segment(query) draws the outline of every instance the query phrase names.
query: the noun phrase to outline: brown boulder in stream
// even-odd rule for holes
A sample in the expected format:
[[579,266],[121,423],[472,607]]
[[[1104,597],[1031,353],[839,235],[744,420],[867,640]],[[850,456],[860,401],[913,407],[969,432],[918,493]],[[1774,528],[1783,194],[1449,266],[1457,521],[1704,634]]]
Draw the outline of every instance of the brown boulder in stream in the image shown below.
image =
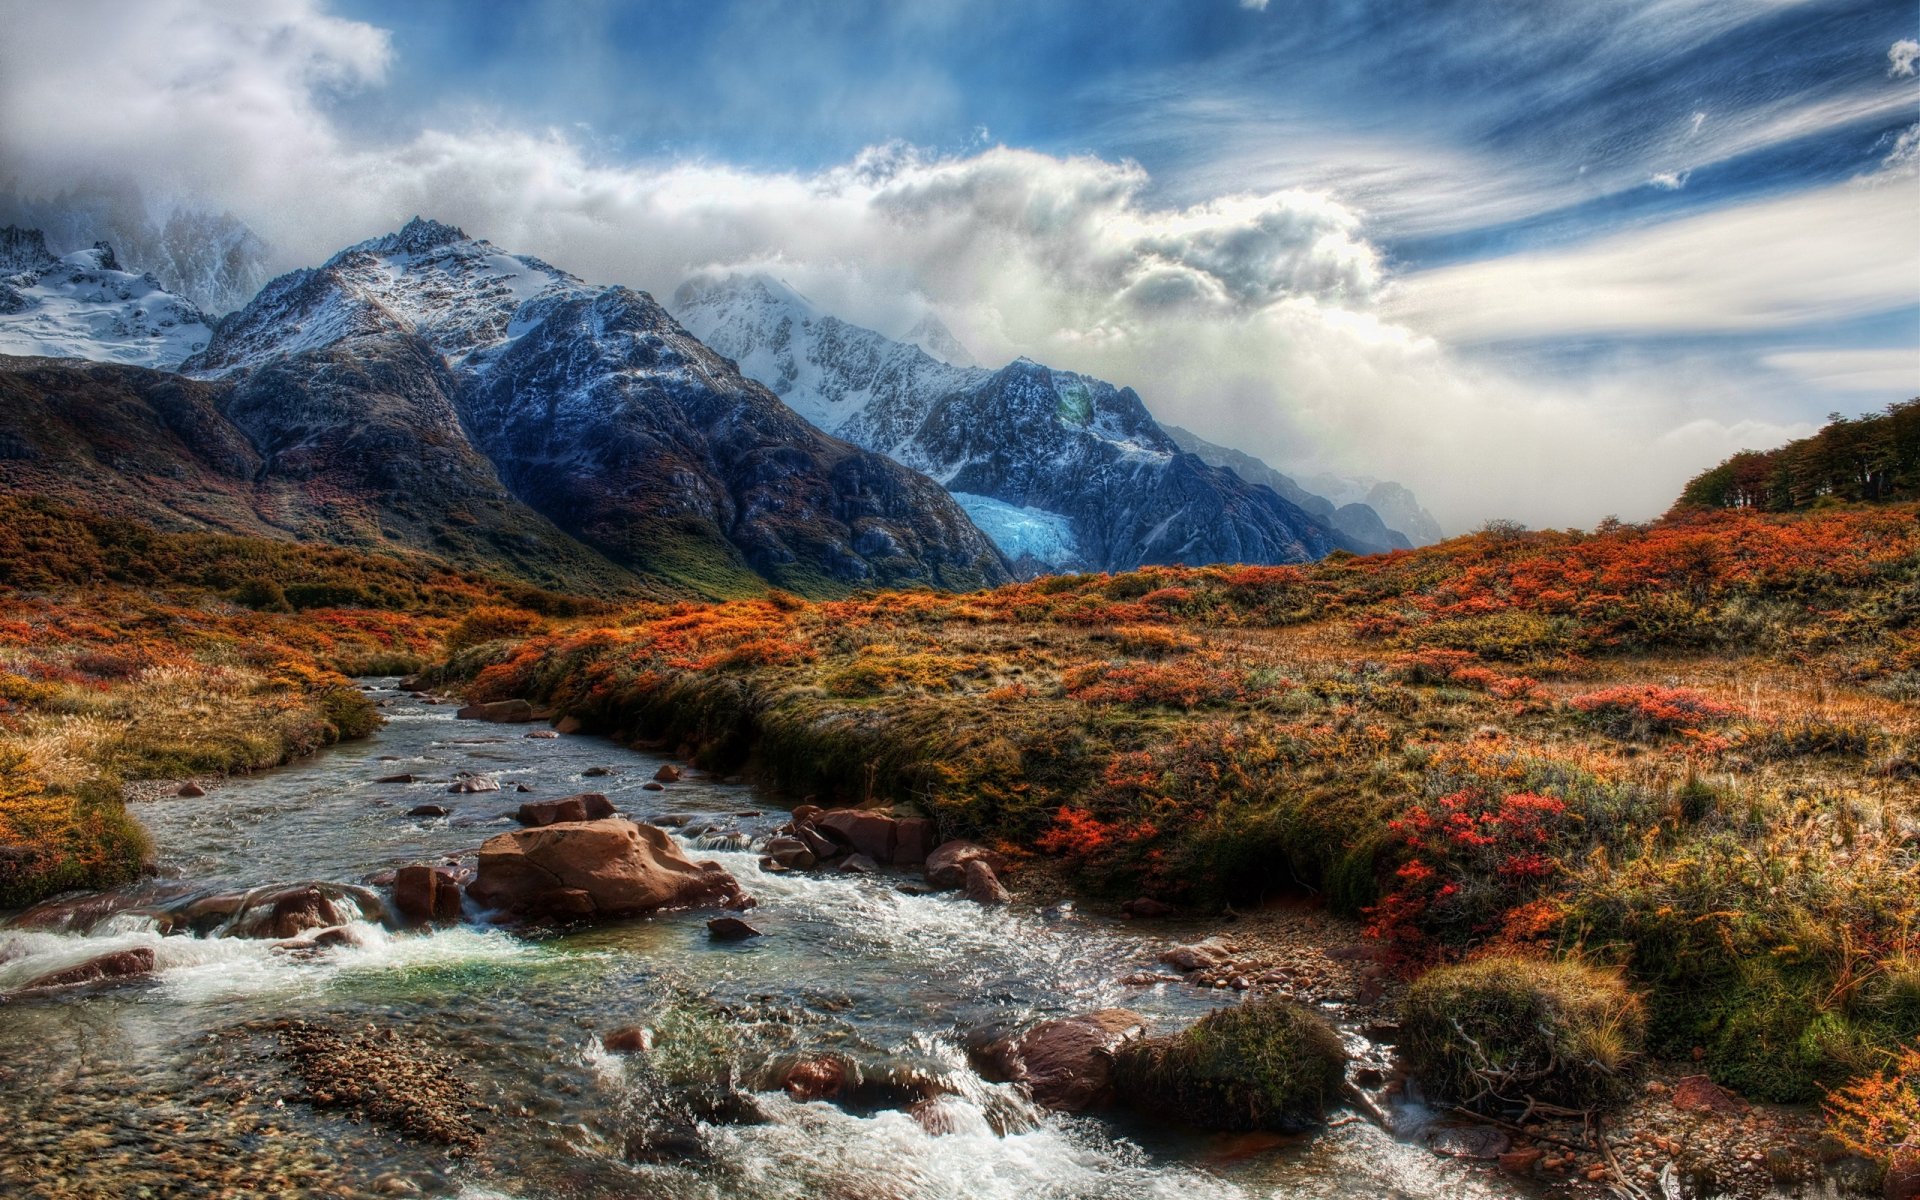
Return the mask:
[[976,858],[968,860],[964,869],[963,895],[968,899],[982,905],[996,906],[1010,903],[1010,895],[998,879],[991,865],[983,859]]
[[524,699],[510,699],[466,705],[457,711],[456,718],[466,720],[479,720],[502,723],[522,723],[547,718],[550,714],[534,708],[530,702]]
[[967,863],[976,859],[982,860],[997,872],[1004,869],[1004,860],[997,854],[975,843],[962,840],[951,840],[940,845],[927,855],[923,871],[928,882],[937,888],[956,889],[964,886]]
[[558,799],[523,803],[515,815],[520,824],[537,827],[566,822],[578,822],[604,819],[615,815],[615,809],[606,795],[598,793],[583,793]]
[[1040,1023],[1016,1037],[998,1039],[980,1051],[981,1068],[993,1078],[1025,1084],[1036,1104],[1057,1111],[1079,1113],[1109,1106],[1114,1100],[1113,1065],[1115,1052],[1123,1043],[1144,1033],[1145,1019],[1130,1010],[1110,1008]]
[[402,920],[415,924],[444,920],[457,920],[461,915],[461,892],[457,875],[451,868],[415,864],[399,868],[395,874],[392,890],[393,908]]
[[895,846],[896,822],[890,815],[851,809],[840,809],[824,813],[815,822],[817,829],[829,838],[880,863],[891,863]]
[[640,914],[661,909],[706,906],[745,908],[753,903],[733,877],[716,863],[689,860],[664,830],[618,818],[580,822],[567,822],[496,835],[480,848],[477,878],[467,891],[477,904],[522,917],[608,917]]

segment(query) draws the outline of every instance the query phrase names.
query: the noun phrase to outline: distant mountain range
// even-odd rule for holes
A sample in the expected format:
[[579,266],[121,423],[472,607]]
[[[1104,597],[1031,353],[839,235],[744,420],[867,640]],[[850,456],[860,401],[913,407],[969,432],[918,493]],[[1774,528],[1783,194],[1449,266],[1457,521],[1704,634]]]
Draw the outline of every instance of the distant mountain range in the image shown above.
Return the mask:
[[217,321],[152,275],[126,272],[107,244],[58,256],[35,229],[0,232],[0,356],[0,423],[0,489],[42,494],[160,524],[421,552],[555,588],[728,596],[774,585],[819,595],[866,587],[974,588],[1047,571],[1126,569],[1146,563],[1283,562],[1408,544],[1368,503],[1334,504],[1248,457],[1157,424],[1134,391],[1022,359],[997,370],[980,367],[931,315],[899,340],[835,319],[770,278],[745,276],[691,280],[674,298],[681,322],[641,291],[588,284],[559,268],[417,217],[404,228],[267,282],[244,306]]
[[103,180],[48,199],[0,193],[0,223],[38,230],[56,256],[87,249],[102,241],[114,248],[123,270],[154,276],[164,287],[209,314],[220,315],[244,306],[269,279],[267,245],[247,226],[229,213],[217,213],[187,205],[168,206],[158,214],[136,183],[124,180]]
[[168,291],[156,277],[123,271],[106,242],[61,257],[51,253],[40,231],[9,226],[0,229],[0,354],[95,358],[156,367],[170,367],[206,346],[212,337],[211,319],[192,303]]
[[[976,366],[952,334],[930,317],[899,341],[824,313],[788,286],[763,274],[695,278],[676,290],[673,309],[689,330],[769,387],[814,425],[929,475],[948,489],[1024,574],[1077,570],[1120,571],[1151,563],[1288,562],[1320,557],[1336,547],[1371,553],[1409,544],[1363,504],[1331,505],[1250,458],[1192,438],[1187,446],[1158,424],[1133,390],[1022,359],[997,370]],[[1242,461],[1283,484],[1239,471]]]

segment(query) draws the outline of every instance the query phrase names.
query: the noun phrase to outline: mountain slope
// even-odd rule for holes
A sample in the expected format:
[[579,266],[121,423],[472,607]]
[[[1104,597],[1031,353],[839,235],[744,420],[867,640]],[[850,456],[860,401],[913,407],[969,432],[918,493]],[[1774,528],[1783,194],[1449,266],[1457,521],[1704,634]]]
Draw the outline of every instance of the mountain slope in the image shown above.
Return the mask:
[[1444,538],[1436,521],[1421,507],[1411,491],[1396,483],[1370,480],[1348,480],[1326,474],[1311,482],[1328,489],[1325,495],[1312,491],[1255,456],[1205,440],[1187,429],[1168,425],[1165,432],[1183,449],[1216,466],[1230,469],[1248,481],[1270,487],[1357,540],[1376,542],[1387,548],[1409,548],[1438,541]]
[[[1179,562],[1294,562],[1318,557],[1337,547],[1368,549],[1286,499],[1186,454],[1164,434],[1133,390],[1022,360],[996,371],[943,361],[920,348],[822,313],[792,289],[762,275],[692,279],[675,292],[677,314],[702,341],[737,360],[743,372],[764,382],[815,425],[933,477],[952,493],[1022,571],[1113,570]],[[965,353],[945,330],[922,323],[910,337],[949,347],[957,359]]]
[[594,287],[538,259],[507,254],[450,226],[416,219],[400,231],[344,250],[322,266],[274,279],[246,308],[222,323],[210,346],[183,367],[197,377],[241,380],[340,345],[393,356],[409,341],[440,362],[457,423],[421,410],[410,419],[432,428],[452,429],[492,465],[514,497],[622,566],[712,595],[757,590],[767,582],[817,593],[869,586],[977,587],[1007,580],[1007,564],[940,488],[894,463],[822,434],[682,328],[649,296],[620,287]]
[[570,591],[606,595],[636,591],[641,581],[570,538],[510,495],[486,460],[464,444],[457,425],[431,419],[452,406],[439,387],[445,370],[421,348],[405,346],[388,356],[373,347],[345,346],[288,359],[239,383],[199,380],[123,365],[0,357],[0,493],[49,497],[85,510],[136,519],[169,531],[214,532],[374,549],[427,552],[460,566]]
[[59,258],[52,254],[39,230],[8,226],[0,230],[0,354],[80,357],[154,367],[170,367],[206,345],[211,336],[210,319],[190,302],[167,291],[154,276],[121,271],[113,251],[104,243]]

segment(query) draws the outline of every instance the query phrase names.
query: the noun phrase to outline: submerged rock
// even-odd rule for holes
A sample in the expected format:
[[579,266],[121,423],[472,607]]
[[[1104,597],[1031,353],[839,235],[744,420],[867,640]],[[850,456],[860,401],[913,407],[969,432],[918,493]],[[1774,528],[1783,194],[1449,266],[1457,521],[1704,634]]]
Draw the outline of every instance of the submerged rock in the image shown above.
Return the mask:
[[522,699],[510,699],[467,705],[456,712],[457,719],[478,720],[502,723],[523,723],[546,718],[551,715],[535,708],[529,701]]
[[473,1065],[424,1046],[411,1036],[403,1038],[396,1029],[368,1027],[353,1033],[302,1021],[289,1021],[278,1026],[282,1048],[305,1087],[296,1098],[321,1108],[346,1108],[410,1136],[465,1151],[479,1146],[481,1130],[475,1117],[482,1110],[469,1082]]
[[653,1050],[654,1036],[651,1030],[640,1026],[628,1026],[611,1031],[602,1037],[602,1045],[609,1053],[628,1054],[645,1053]]
[[73,966],[46,973],[31,980],[16,991],[16,995],[80,986],[129,981],[148,975],[154,970],[155,954],[150,947],[134,947],[100,955]]
[[481,846],[477,877],[468,892],[478,904],[522,917],[580,918],[634,915],[666,908],[713,906],[744,908],[753,904],[735,879],[717,863],[688,860],[664,830],[620,818],[581,822],[567,822],[497,835]]
[[321,884],[304,884],[276,890],[266,889],[249,894],[229,927],[222,932],[229,937],[287,939],[307,931],[340,925],[360,915],[352,905],[343,904],[344,892],[340,887]]
[[500,791],[500,785],[497,780],[489,776],[472,775],[463,773],[449,786],[448,791],[455,794],[474,794]]
[[716,941],[739,941],[763,936],[763,932],[736,917],[723,917],[708,920],[707,927],[710,938]]

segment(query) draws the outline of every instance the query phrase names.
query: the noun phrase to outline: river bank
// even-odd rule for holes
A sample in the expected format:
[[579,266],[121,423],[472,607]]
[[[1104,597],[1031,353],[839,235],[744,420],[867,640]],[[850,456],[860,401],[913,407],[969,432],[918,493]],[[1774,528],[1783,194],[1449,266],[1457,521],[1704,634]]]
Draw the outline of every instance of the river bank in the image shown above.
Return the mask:
[[[465,854],[503,823],[504,797],[448,795],[454,772],[480,770],[548,797],[592,783],[637,817],[685,818],[678,835],[695,855],[719,859],[760,898],[751,918],[766,936],[735,944],[712,943],[698,914],[672,914],[552,936],[521,936],[469,923],[413,934],[355,921],[359,942],[306,955],[274,950],[271,940],[163,934],[136,918],[110,919],[88,932],[0,930],[0,991],[58,964],[121,947],[153,950],[153,975],[126,988],[8,1002],[0,1038],[6,1081],[0,1116],[13,1132],[0,1155],[0,1189],[33,1197],[153,1194],[571,1196],[628,1194],[637,1187],[664,1196],[1080,1197],[1313,1195],[1490,1198],[1520,1194],[1514,1186],[1353,1121],[1275,1146],[1034,1111],[1013,1089],[981,1079],[967,1060],[966,1033],[1109,1005],[1131,1006],[1166,1030],[1185,1026],[1224,998],[1173,980],[1128,984],[1180,937],[1054,900],[987,911],[956,897],[904,894],[899,876],[766,874],[750,850],[705,848],[770,837],[786,815],[750,786],[698,777],[646,791],[664,758],[584,736],[529,740],[518,727],[482,727],[384,689],[385,729],[287,767],[231,780],[200,797],[165,796],[135,805],[157,848],[161,885],[214,889],[321,880],[353,885],[403,862]],[[284,1044],[290,1019],[353,1038],[392,1029],[401,1049],[431,1052],[470,1085],[482,1136],[464,1155],[304,1099]],[[643,1146],[684,1122],[693,1065],[733,1064],[750,1086],[758,1064],[817,1049],[847,1055],[873,1073],[939,1080],[952,1128],[935,1136],[905,1111],[795,1102],[782,1091],[747,1087],[753,1120],[700,1122],[688,1156],[649,1161]],[[642,1059],[606,1053],[602,1035],[636,1024],[653,1030],[656,1052]],[[452,809],[448,817],[408,817],[427,798]],[[374,779],[414,773],[415,783],[377,784]]]

